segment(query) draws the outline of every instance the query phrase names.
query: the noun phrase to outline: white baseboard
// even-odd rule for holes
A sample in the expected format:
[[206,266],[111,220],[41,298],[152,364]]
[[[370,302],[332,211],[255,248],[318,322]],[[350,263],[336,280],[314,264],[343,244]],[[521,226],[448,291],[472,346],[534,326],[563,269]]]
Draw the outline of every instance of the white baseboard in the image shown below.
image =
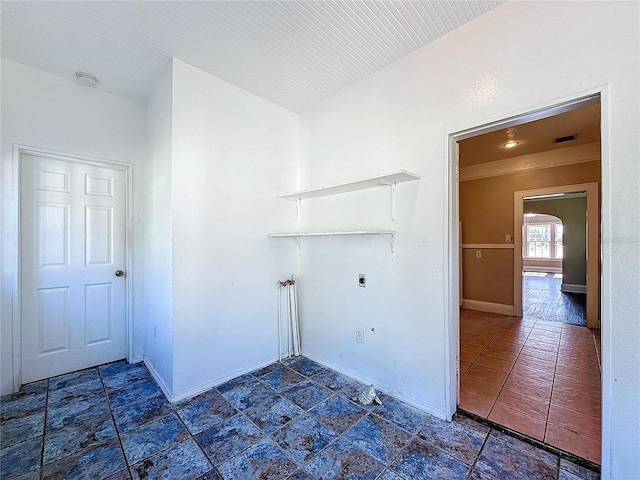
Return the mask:
[[171,402],[171,391],[165,383],[162,378],[151,364],[151,363],[146,356],[142,359],[145,365],[149,371],[154,380],[159,387],[163,393],[167,400]]
[[380,383],[372,379],[360,375],[356,372],[341,367],[314,355],[306,351],[302,351],[302,355],[324,366],[340,373],[366,385],[374,384],[377,389],[429,414],[442,420],[446,420],[446,412],[429,404],[427,404],[416,399],[405,395],[395,390],[388,385]]
[[173,403],[192,397],[235,378],[270,365],[278,361],[277,356],[272,358],[264,360],[255,364],[233,371],[224,374],[220,376],[209,380],[194,387],[171,395],[169,401]]
[[510,305],[495,303],[481,301],[468,299],[463,299],[463,308],[491,313],[494,313],[503,315],[514,316],[514,306]]
[[522,271],[529,272],[554,273],[562,273],[562,268],[560,267],[549,267],[529,266],[524,266]]
[[585,294],[587,293],[587,289],[586,285],[585,285],[562,283],[561,286],[561,291],[567,293],[578,293]]

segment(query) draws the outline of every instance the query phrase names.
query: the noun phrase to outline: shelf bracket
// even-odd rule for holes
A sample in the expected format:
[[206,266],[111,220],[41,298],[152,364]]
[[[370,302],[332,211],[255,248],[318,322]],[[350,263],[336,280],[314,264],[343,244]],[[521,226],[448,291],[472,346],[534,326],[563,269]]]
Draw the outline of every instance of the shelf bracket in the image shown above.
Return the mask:
[[381,180],[380,183],[381,185],[385,185],[390,187],[390,195],[391,221],[395,220],[395,199],[396,183],[383,180]]
[[389,239],[391,248],[391,253],[394,253],[395,247],[395,234],[391,233],[385,233],[381,235],[383,235],[387,237]]
[[[297,225],[300,226],[301,222],[301,216],[302,202],[301,198],[299,198],[296,200],[297,206]],[[298,239],[299,241],[299,236]]]

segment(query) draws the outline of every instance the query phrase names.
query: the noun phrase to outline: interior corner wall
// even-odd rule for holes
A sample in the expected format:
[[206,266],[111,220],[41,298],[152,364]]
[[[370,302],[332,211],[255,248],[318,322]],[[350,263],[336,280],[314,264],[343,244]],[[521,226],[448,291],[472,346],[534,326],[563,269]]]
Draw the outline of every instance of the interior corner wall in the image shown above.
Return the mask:
[[[446,410],[448,394],[447,372],[449,323],[447,272],[449,255],[448,246],[448,135],[602,89],[605,96],[603,135],[603,238],[604,259],[603,328],[604,381],[603,406],[603,478],[640,477],[640,412],[637,407],[637,392],[640,388],[640,358],[636,355],[640,338],[638,285],[640,276],[640,204],[636,201],[640,182],[639,73],[639,3],[631,2],[543,2],[508,2],[301,114],[300,119],[300,159],[301,187],[328,185],[402,169],[421,174],[421,181],[397,186],[396,219],[391,224],[398,230],[394,254],[373,239],[315,239],[302,245],[298,270],[303,288],[301,313],[303,349],[315,358],[367,378],[437,412]],[[342,207],[356,203],[356,193],[326,204],[339,223],[351,220],[353,229],[369,221],[364,217],[343,218]],[[367,288],[352,288],[359,272],[367,274]],[[365,329],[365,344],[357,343],[355,331]],[[309,228],[314,227],[313,218],[307,220]],[[557,52],[573,52],[559,58]]]
[[161,385],[166,395],[171,396],[173,389],[173,321],[172,310],[173,306],[172,207],[172,162],[173,68],[169,63],[147,106],[147,138],[148,150],[145,181],[145,209],[144,213],[145,239],[145,268],[144,315],[145,361],[156,379]]
[[296,246],[291,239],[268,238],[266,234],[288,229],[295,224],[295,205],[277,198],[277,194],[294,189],[297,175],[298,116],[174,58],[173,65],[172,225],[173,259],[173,310],[174,396],[178,398],[197,392],[257,367],[276,361],[278,356],[277,319],[277,281],[287,278],[296,271]]
[[[18,173],[14,169],[12,148],[15,144],[67,154],[131,163],[133,179],[133,216],[139,221],[134,221],[132,235],[134,274],[132,279],[134,296],[143,293],[143,228],[141,223],[143,199],[143,161],[146,152],[145,135],[145,109],[144,105],[102,91],[81,86],[71,81],[2,57],[1,77],[2,101],[1,109],[2,129],[1,145],[2,177],[2,231],[1,318],[1,377],[0,394],[12,392],[13,350],[12,346],[14,313],[12,303],[17,294],[18,205],[14,203],[14,179]],[[142,302],[133,302],[133,358],[141,358],[143,353],[142,316]]]
[[[595,182],[600,182],[600,161],[588,162],[527,171],[460,182],[459,192],[460,218],[462,225],[462,244],[503,244],[505,234],[516,235],[514,228],[514,192],[548,187]],[[511,249],[482,250],[482,259],[475,258],[475,249],[463,249],[463,290],[465,299],[508,305],[514,305],[514,254],[520,254]]]

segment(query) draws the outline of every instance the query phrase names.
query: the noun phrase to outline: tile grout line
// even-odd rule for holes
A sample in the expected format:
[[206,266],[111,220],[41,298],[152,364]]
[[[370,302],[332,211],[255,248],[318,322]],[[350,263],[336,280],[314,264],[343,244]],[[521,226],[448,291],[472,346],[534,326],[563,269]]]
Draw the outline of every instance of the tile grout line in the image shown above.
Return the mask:
[[44,470],[44,455],[46,436],[46,429],[48,418],[48,414],[49,406],[48,408],[49,388],[50,383],[48,377],[46,380],[45,406],[42,439],[42,444],[41,448],[40,457],[39,467],[40,471],[38,477],[43,480]]
[[118,426],[117,425],[111,404],[111,402],[107,391],[102,372],[98,366],[96,369],[98,373],[102,387],[105,398],[114,427],[116,434],[117,439],[121,449],[123,458],[125,463],[125,468],[129,474],[130,478],[134,479],[125,451],[122,441]]
[[[533,325],[527,336],[524,343],[519,348],[516,357],[513,362],[507,373],[504,383],[500,386],[500,390],[492,404],[491,408],[487,414],[487,419],[497,404],[497,401],[501,394],[510,376],[520,355],[520,353],[526,342],[533,328]],[[491,341],[483,351],[484,352],[490,343],[492,343],[498,335],[506,326],[510,321],[509,319],[503,326],[496,334]],[[477,360],[477,359],[470,365],[473,366]],[[483,353],[481,351],[480,355]]]
[[560,346],[562,341],[562,337],[564,330],[564,323],[561,327],[560,337],[556,352],[556,360],[554,366],[554,372],[552,382],[552,386],[548,409],[546,414],[544,435],[543,438],[543,442],[546,442],[547,431],[549,423],[549,417],[551,409],[552,401],[555,388],[555,384],[558,367],[558,361]]
[[[467,371],[473,367],[476,363],[478,359],[482,354],[495,339],[499,332],[503,330],[506,324],[506,322],[496,333],[489,343],[487,344],[476,358],[469,367]],[[499,396],[502,390],[503,386],[501,385],[500,390],[493,401],[488,413],[487,414],[487,418],[491,414]],[[491,317],[488,316],[482,320],[481,323],[484,324],[487,319]],[[508,374],[506,379],[505,377],[505,384],[508,377]]]
[[[177,442],[168,446],[164,449],[150,456],[154,456],[173,447],[190,439],[193,441],[203,456],[211,466],[211,470],[208,471],[195,478],[198,480],[212,471],[216,472],[222,479],[222,476],[219,472],[217,468],[212,461],[208,457],[195,437],[197,436],[192,433],[180,415],[178,411],[172,403],[168,402],[169,405],[172,411],[181,423],[189,435],[188,439],[181,442]],[[214,386],[215,391],[222,396],[218,391]],[[145,459],[139,460],[141,461]]]
[[[593,332],[591,332],[592,342],[593,340],[593,346],[595,350],[597,360],[600,373],[600,377],[602,377],[602,361],[600,352],[598,346],[599,348],[599,342],[596,338],[596,334]],[[601,382],[602,384],[602,379]]]
[[488,440],[492,430],[490,427],[489,430],[486,435],[484,439],[481,447],[479,448],[478,453],[470,469],[467,479],[470,479],[471,477],[483,450]]
[[[601,423],[601,416],[594,416],[588,413],[581,412],[565,405],[561,405],[561,407],[582,416],[587,416],[599,420]],[[598,438],[594,438],[589,435],[572,431],[576,434],[581,437],[585,437],[596,441],[601,442],[601,436]],[[555,380],[558,375],[561,377],[565,377],[565,376],[557,374],[557,361],[556,364],[556,372],[554,375],[554,382],[553,387],[555,390]],[[567,430],[571,430],[561,425],[555,425],[558,427],[563,428]],[[578,381],[570,377],[566,377],[575,382]],[[596,357],[597,355],[597,349],[594,343],[593,347],[596,349]],[[559,357],[559,349],[558,351],[558,359]],[[563,332],[564,330],[564,324],[563,326]],[[590,384],[590,382],[585,382]],[[553,390],[552,395],[553,397]],[[550,406],[551,408],[551,401]],[[593,332],[592,335],[593,338]]]

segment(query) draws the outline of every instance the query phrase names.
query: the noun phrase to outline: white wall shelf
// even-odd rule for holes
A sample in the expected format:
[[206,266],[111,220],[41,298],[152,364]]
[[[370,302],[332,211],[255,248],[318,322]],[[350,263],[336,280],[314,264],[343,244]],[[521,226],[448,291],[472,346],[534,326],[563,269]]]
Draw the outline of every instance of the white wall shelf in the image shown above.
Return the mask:
[[[395,201],[395,188],[397,183],[419,180],[420,176],[404,170],[401,170],[390,174],[368,178],[358,181],[311,189],[285,194],[278,195],[279,198],[297,202],[298,206],[298,225],[300,225],[302,200],[351,192],[382,186],[386,186],[390,187],[391,195],[391,218],[394,219]],[[395,231],[391,230],[355,230],[351,231],[311,232],[276,233],[269,234],[268,237],[289,237],[295,239],[299,250],[302,237],[317,236],[360,235],[380,235],[387,236],[391,242],[391,252],[394,252]]]
[[278,195],[277,197],[293,201],[345,193],[381,186],[394,186],[398,183],[417,180],[421,177],[405,170],[401,170],[397,172],[385,175],[369,178],[354,182],[346,183],[300,191],[291,193]]
[[391,242],[391,251],[394,252],[394,237],[396,232],[392,230],[360,230],[356,231],[342,231],[320,232],[304,232],[282,233],[278,233],[268,234],[268,237],[287,237],[295,239],[299,249],[300,247],[300,238],[303,237],[322,236],[367,235],[378,235],[387,236]]
[[267,236],[272,237],[293,237],[316,236],[324,236],[347,235],[394,235],[396,232],[392,230],[380,230],[368,231],[363,230],[359,231],[343,231],[321,232],[278,233],[270,234]]

